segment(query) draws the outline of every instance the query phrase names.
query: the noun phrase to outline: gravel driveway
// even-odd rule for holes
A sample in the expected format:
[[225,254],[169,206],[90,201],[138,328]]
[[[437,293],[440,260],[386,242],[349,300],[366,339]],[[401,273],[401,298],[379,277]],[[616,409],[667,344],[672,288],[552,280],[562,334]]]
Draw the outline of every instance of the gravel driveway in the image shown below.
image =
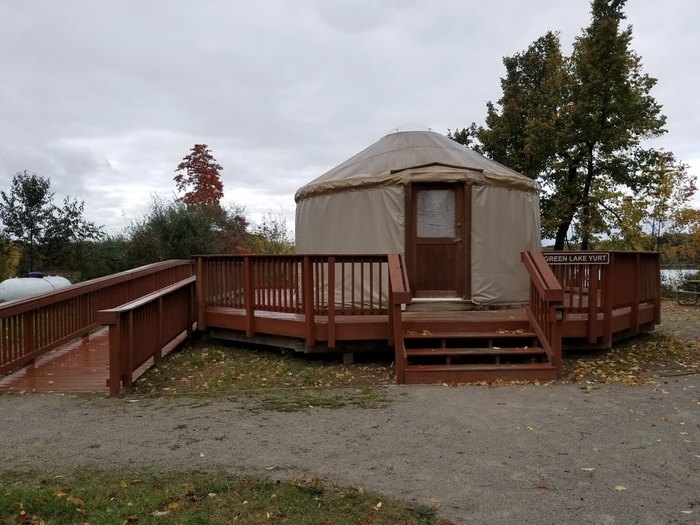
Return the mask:
[[489,387],[389,386],[390,407],[379,409],[311,409],[299,413],[254,412],[231,400],[205,401],[186,399],[100,399],[42,394],[0,396],[0,468],[21,472],[64,473],[76,468],[99,467],[127,469],[131,472],[202,469],[287,479],[294,475],[317,476],[331,483],[362,487],[415,502],[439,505],[440,514],[460,523],[498,524],[511,523],[631,524],[694,523],[700,521],[699,385],[697,376],[671,378],[666,385],[637,387],[614,385],[587,388],[576,385]]

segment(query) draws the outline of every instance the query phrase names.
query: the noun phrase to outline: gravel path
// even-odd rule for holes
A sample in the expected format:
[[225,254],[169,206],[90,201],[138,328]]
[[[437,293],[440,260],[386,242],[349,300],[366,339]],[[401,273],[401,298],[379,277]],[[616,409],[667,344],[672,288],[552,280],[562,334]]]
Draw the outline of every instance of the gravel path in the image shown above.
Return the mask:
[[418,503],[439,504],[441,514],[459,523],[499,524],[514,523],[630,524],[693,523],[700,521],[700,417],[698,376],[677,377],[662,385],[629,388],[617,384],[588,388],[572,385],[500,387],[389,387],[390,407],[381,409],[312,409],[299,413],[253,412],[232,400],[206,401],[187,399],[97,399],[43,394],[0,396],[0,469],[21,472],[64,472],[83,467],[127,468],[136,475],[145,471],[205,469],[286,479],[294,475],[317,476],[332,483],[362,487]]
[[[0,470],[13,472],[66,473],[79,468],[117,468],[138,475],[147,471],[188,470],[222,470],[236,474],[287,479],[293,476],[315,476],[337,485],[362,487],[418,503],[439,505],[440,514],[460,523],[491,524],[518,523],[597,524],[700,524],[700,376],[669,377],[663,384],[642,386],[557,384],[549,386],[475,387],[386,387],[390,405],[381,409],[312,409],[295,413],[256,412],[233,400],[155,399],[112,399],[46,394],[0,396]],[[694,341],[700,340],[700,309],[677,308],[665,301],[661,331]]]

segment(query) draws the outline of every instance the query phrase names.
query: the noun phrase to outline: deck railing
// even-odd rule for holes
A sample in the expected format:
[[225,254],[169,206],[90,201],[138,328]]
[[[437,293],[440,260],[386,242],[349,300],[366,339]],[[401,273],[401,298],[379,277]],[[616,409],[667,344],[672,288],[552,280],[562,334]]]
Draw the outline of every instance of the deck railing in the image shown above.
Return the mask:
[[557,369],[559,375],[562,371],[562,335],[561,330],[565,315],[564,306],[564,291],[545,260],[541,251],[522,253],[522,261],[530,276],[530,300],[526,308],[528,319],[550,361]]
[[41,295],[0,304],[0,374],[28,363],[45,353],[63,344],[86,335],[100,325],[96,311],[115,307],[181,280],[192,275],[193,265],[192,261],[175,260],[156,263],[113,275],[88,281]]
[[315,316],[328,316],[328,347],[335,347],[335,316],[340,315],[385,315],[389,313],[388,259],[386,255],[205,255],[196,257],[198,309],[198,325],[200,329],[206,329],[206,308],[219,307],[246,310],[246,334],[249,338],[255,335],[255,311],[274,312],[303,315],[306,323],[306,343],[312,346],[315,342]]
[[593,344],[598,342],[599,338],[604,346],[611,346],[613,338],[613,312],[617,310],[629,309],[630,321],[630,329],[634,334],[640,330],[640,311],[642,307],[653,308],[654,323],[660,323],[660,261],[658,253],[644,252],[557,252],[557,254],[582,256],[608,254],[601,262],[593,262],[558,264],[550,264],[551,268],[565,293],[565,303],[570,314],[579,315],[586,318],[586,342]]
[[165,354],[187,339],[191,338],[195,314],[195,275],[118,307],[98,312],[98,322],[109,326],[109,384],[110,396],[118,396],[123,388],[131,388],[135,372],[152,358],[155,364]]

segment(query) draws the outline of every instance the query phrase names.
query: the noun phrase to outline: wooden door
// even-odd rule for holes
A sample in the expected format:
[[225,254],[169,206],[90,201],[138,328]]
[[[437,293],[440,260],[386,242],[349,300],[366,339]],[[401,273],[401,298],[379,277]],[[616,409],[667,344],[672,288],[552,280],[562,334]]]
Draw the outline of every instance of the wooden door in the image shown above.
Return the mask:
[[440,185],[414,185],[411,189],[411,229],[409,242],[412,265],[411,272],[415,297],[448,297],[463,298],[465,291],[465,248],[464,235],[465,227],[464,184],[442,184]]

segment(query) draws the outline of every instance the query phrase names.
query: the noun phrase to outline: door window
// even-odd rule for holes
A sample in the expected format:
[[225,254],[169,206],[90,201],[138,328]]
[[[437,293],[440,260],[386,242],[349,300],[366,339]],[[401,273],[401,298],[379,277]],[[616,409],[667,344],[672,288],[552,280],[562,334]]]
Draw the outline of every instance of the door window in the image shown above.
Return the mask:
[[456,238],[455,206],[456,196],[456,189],[432,189],[430,190],[418,190],[417,195],[416,208],[417,236],[423,238]]

